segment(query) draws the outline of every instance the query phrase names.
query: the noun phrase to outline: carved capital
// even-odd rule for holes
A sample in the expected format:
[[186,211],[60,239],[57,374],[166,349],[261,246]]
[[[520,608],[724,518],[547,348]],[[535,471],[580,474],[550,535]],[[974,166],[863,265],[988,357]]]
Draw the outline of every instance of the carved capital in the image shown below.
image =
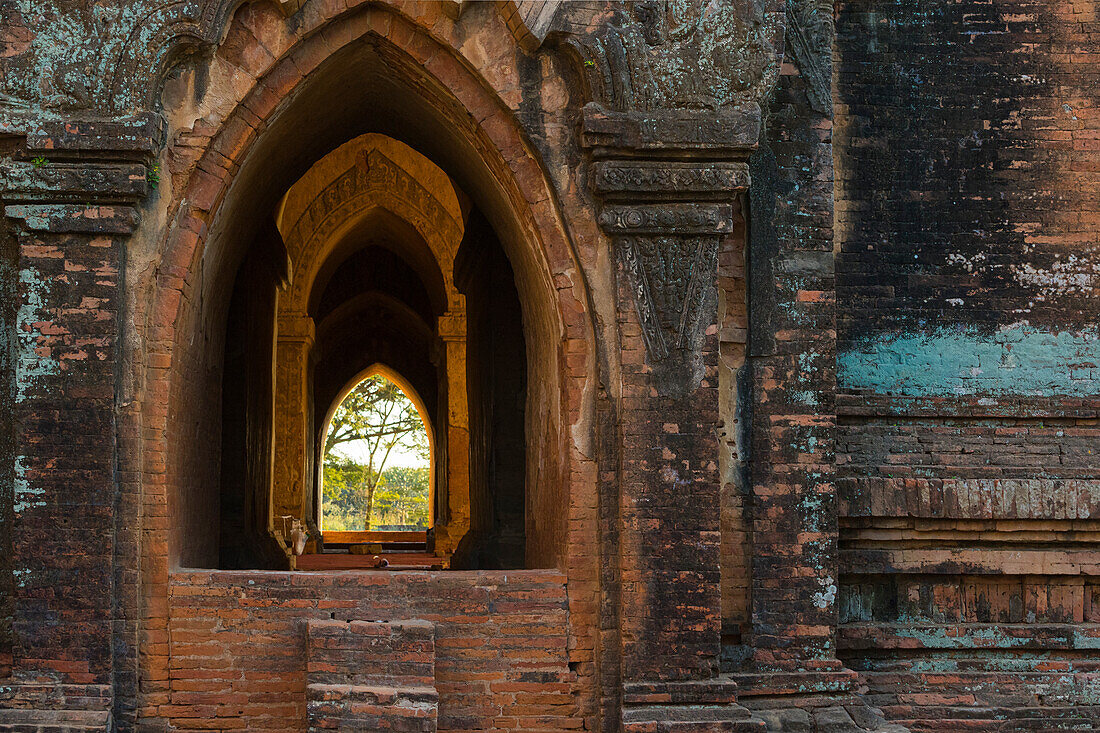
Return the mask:
[[584,110],[581,140],[592,158],[590,185],[600,204],[596,221],[610,238],[641,326],[648,361],[654,370],[659,389],[667,393],[687,393],[697,385],[703,374],[702,350],[706,329],[715,322],[717,255],[720,238],[735,231],[737,195],[749,186],[747,158],[756,144],[759,130],[759,109],[754,105],[728,110],[673,110],[614,112],[590,103]]
[[62,233],[129,234],[136,226],[138,219],[137,203],[148,194],[152,156],[160,134],[158,118],[147,116],[111,121],[26,124],[9,121],[0,126],[0,132],[22,137],[25,144],[11,158],[0,159],[0,192],[6,204],[4,214],[21,222],[27,229]]
[[309,349],[316,340],[316,327],[313,319],[304,313],[287,313],[278,315],[278,339],[280,343],[299,343]]
[[437,332],[441,340],[445,342],[450,342],[465,341],[467,337],[467,324],[465,312],[455,311],[448,311],[438,318],[437,325]]

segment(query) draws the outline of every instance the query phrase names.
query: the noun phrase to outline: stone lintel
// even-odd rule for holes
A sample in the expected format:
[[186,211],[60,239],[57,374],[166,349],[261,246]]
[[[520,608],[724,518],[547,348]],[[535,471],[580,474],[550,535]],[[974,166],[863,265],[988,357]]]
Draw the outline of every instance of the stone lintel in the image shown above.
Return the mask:
[[21,221],[26,228],[33,231],[42,231],[60,234],[78,233],[116,235],[127,235],[133,232],[138,222],[138,211],[130,206],[105,206],[66,204],[20,204],[5,206],[4,213],[7,217]]
[[594,158],[651,157],[666,159],[682,159],[703,158],[707,163],[719,160],[746,160],[757,145],[761,122],[760,107],[754,103],[727,110],[701,110],[679,109],[619,112],[609,111],[594,103],[589,103],[583,110],[581,145],[591,150]]
[[164,142],[165,124],[161,116],[154,113],[141,113],[134,116],[107,120],[43,120],[36,118],[25,119],[19,115],[0,116],[0,134],[25,137],[27,150],[33,155],[62,158],[79,155],[82,159],[146,161],[151,158]]
[[3,191],[5,200],[10,203],[56,203],[69,202],[86,203],[90,201],[134,203],[144,197],[148,190],[145,165],[135,163],[64,163],[56,164],[7,160],[0,163],[0,187]]

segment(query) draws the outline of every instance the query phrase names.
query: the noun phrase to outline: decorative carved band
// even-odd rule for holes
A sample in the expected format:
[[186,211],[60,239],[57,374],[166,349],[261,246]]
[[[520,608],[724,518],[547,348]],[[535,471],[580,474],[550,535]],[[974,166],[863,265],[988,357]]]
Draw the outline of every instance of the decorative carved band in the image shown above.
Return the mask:
[[[440,241],[447,243],[456,242],[461,238],[461,227],[438,201],[401,167],[379,151],[371,151],[365,160],[350,168],[321,191],[293,225],[287,242],[293,253],[301,252],[303,261],[310,253],[305,249],[311,244],[324,239],[343,221],[347,213],[342,205],[374,192],[383,191],[399,197],[422,221],[427,222],[444,234]],[[453,260],[453,252],[447,252],[448,256]]]
[[735,191],[748,189],[749,175],[747,164],[738,162],[716,163],[675,162],[640,160],[597,161],[593,166],[595,191],[608,199],[624,194],[637,194],[659,196],[677,196],[685,193],[718,195],[728,199]]
[[702,204],[673,203],[669,204],[646,204],[631,206],[614,205],[604,206],[597,221],[603,229],[611,234],[631,233],[676,234],[682,235],[730,233],[733,229],[732,205],[728,204]]

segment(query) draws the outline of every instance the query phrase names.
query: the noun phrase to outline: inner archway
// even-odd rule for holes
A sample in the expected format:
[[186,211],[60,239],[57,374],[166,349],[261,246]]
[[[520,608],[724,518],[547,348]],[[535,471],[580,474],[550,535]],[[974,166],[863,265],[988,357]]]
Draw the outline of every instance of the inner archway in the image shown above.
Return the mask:
[[411,385],[396,373],[380,365],[375,365],[353,383],[338,400],[326,419],[320,477],[321,510],[319,524],[327,544],[343,541],[354,542],[360,532],[362,541],[394,539],[393,533],[402,533],[415,541],[420,539],[433,522],[433,433],[428,410]]
[[[298,564],[298,557],[383,546],[426,553],[441,567],[514,568],[526,563],[526,344],[515,276],[492,228],[478,209],[441,169],[405,144],[380,134],[366,134],[348,141],[320,159],[288,189],[279,205],[271,238],[278,238],[288,260],[287,274],[272,303],[270,284],[256,289],[263,272],[245,264],[239,272],[229,316],[228,345],[245,344],[274,307],[274,331],[260,336],[274,340],[273,413],[248,403],[239,375],[265,372],[266,348],[250,356],[227,351],[223,393],[222,563],[234,566]],[[346,400],[386,385],[397,393],[416,397],[409,411],[432,437],[423,446],[424,465],[416,467],[428,486],[422,526],[382,529],[370,525],[376,490],[386,482],[375,451],[359,451],[365,463],[329,453],[332,420]],[[273,456],[269,487],[264,475],[246,476],[254,445],[238,436],[270,420]],[[265,506],[273,519],[266,533],[257,525]],[[325,494],[326,471],[333,489],[340,486],[339,496]],[[302,568],[317,564],[304,558]]]

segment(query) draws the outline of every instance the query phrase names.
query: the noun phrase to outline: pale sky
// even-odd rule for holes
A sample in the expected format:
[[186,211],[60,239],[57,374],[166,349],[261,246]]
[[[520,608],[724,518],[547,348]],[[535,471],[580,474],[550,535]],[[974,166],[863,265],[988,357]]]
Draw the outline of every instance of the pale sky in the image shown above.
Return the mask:
[[[391,451],[383,469],[398,467],[407,467],[412,468],[429,466],[430,461],[422,458],[413,451],[404,450],[402,446],[398,445]],[[335,451],[361,464],[366,464],[368,457],[367,444],[363,441],[350,441],[337,447]]]

